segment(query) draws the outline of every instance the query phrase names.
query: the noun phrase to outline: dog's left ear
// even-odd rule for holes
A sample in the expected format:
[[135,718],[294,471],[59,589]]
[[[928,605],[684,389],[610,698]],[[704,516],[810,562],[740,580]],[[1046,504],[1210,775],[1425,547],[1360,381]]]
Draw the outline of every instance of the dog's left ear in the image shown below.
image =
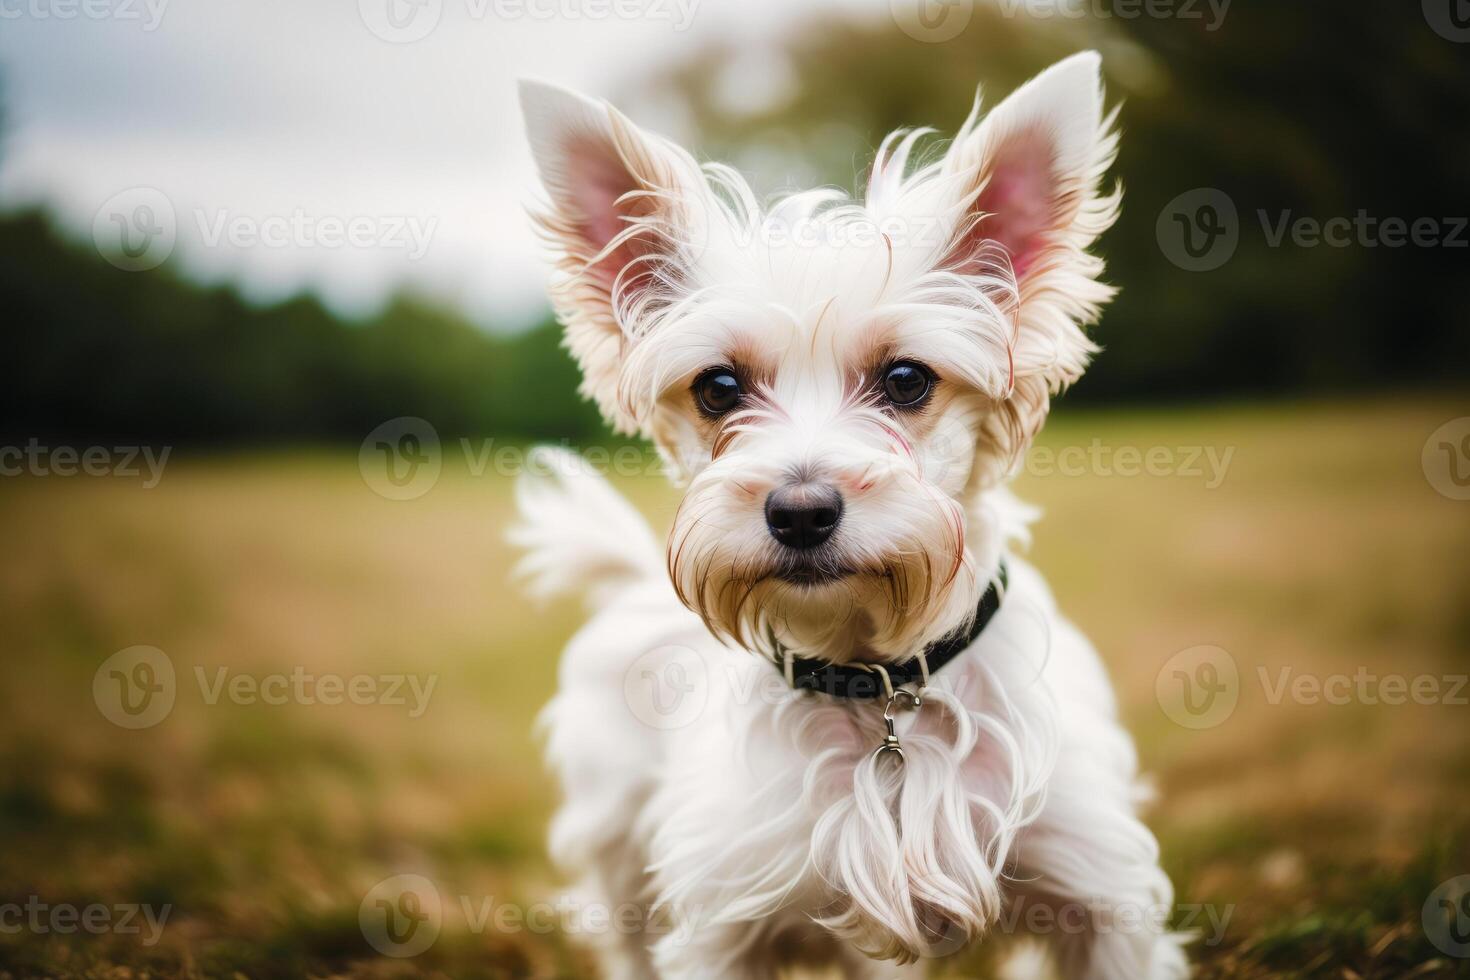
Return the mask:
[[1050,395],[1079,378],[1096,348],[1081,329],[1095,318],[1115,290],[1099,281],[1103,261],[1085,251],[1117,216],[1120,193],[1100,194],[1099,183],[1115,155],[1117,140],[1110,116],[1103,115],[1099,56],[1085,51],[1057,63],[1021,87],[980,120],[972,114],[941,165],[958,215],[945,262],[954,271],[972,272],[997,262],[997,246],[1003,249],[1015,276],[1019,296],[1011,369],[1018,419],[1028,438],[1040,424]]

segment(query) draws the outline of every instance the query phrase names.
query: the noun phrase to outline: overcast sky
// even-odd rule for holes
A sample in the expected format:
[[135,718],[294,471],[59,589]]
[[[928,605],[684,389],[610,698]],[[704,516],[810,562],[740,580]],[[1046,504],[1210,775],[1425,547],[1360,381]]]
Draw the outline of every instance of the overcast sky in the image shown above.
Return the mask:
[[[707,38],[740,32],[755,41],[774,37],[787,22],[829,4],[867,16],[887,16],[888,0],[785,2],[781,0],[0,0],[0,50],[7,132],[0,158],[0,203],[7,207],[43,202],[82,239],[162,229],[172,209],[175,244],[160,235],[153,250],[202,280],[238,282],[247,294],[265,301],[312,288],[343,312],[369,311],[398,286],[411,283],[487,324],[515,325],[543,309],[544,263],[522,209],[536,185],[517,119],[513,81],[530,74],[604,96],[662,62],[680,59]],[[677,119],[640,120],[678,136]]]

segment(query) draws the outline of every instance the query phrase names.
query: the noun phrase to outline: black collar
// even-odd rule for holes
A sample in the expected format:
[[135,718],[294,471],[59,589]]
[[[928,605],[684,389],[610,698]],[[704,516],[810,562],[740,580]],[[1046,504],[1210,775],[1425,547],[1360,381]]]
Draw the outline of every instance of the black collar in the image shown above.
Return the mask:
[[[881,675],[876,671],[848,664],[833,664],[824,660],[793,657],[788,680],[795,689],[815,691],[837,697],[870,699],[886,693]],[[1007,580],[1006,563],[1000,562],[996,581],[992,582],[980,600],[975,616],[967,630],[959,630],[931,644],[925,652],[929,673],[936,673],[971,645],[998,611]],[[884,665],[893,689],[911,683],[922,683],[924,674],[918,656],[903,662]]]

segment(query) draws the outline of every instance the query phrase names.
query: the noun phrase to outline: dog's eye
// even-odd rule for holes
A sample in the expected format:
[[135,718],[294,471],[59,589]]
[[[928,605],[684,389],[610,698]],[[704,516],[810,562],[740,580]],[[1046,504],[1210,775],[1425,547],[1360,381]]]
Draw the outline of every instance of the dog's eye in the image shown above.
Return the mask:
[[913,407],[923,401],[929,393],[933,384],[933,376],[926,367],[913,362],[901,361],[888,366],[883,379],[883,390],[890,402],[897,406]]
[[706,371],[697,378],[693,387],[696,399],[701,410],[712,417],[722,415],[733,409],[739,403],[741,392],[739,380],[729,368],[713,368]]

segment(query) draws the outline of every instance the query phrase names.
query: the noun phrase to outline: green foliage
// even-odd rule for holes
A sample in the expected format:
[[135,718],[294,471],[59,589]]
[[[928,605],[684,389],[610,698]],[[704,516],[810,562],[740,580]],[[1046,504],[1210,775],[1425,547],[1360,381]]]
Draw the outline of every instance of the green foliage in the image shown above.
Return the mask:
[[445,435],[490,432],[534,439],[586,439],[602,431],[594,410],[578,398],[576,368],[559,345],[559,330],[551,320],[514,337],[492,335],[420,299],[402,296],[366,323],[343,322],[311,297],[263,308],[251,306],[230,290],[198,288],[163,270],[138,274],[115,270],[93,253],[62,242],[37,213],[0,219],[0,303],[5,310],[3,343],[11,370],[0,396],[0,426],[8,436],[87,436],[199,440],[359,439],[385,419],[411,414],[429,419]]

